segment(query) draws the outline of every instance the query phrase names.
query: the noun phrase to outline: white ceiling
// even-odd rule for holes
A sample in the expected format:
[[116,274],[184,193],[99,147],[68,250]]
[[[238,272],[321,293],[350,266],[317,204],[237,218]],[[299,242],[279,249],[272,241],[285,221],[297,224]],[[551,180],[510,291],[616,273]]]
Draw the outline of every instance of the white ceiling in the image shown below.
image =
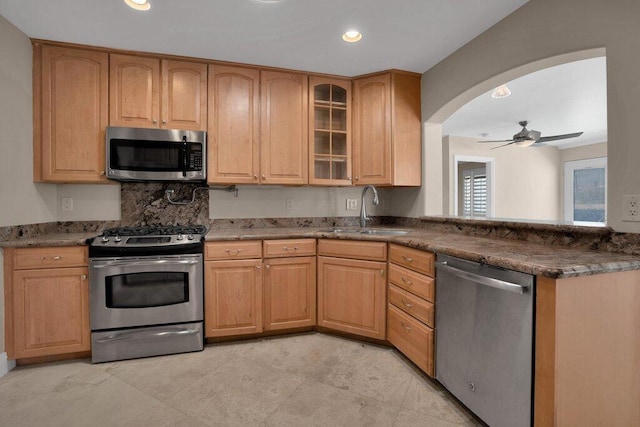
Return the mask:
[[562,148],[585,145],[607,141],[607,119],[606,58],[602,57],[560,65],[535,72],[507,83],[512,95],[506,98],[492,99],[490,91],[476,98],[457,111],[443,123],[443,134],[468,137],[481,139],[484,133],[488,134],[487,138],[493,140],[509,139],[522,128],[517,123],[523,120],[529,121],[528,129],[541,131],[543,137],[584,131],[581,137],[546,143]]
[[[394,68],[422,73],[524,4],[528,0],[286,0],[270,4],[255,0],[151,0],[151,11],[145,12],[133,11],[120,0],[0,0],[0,14],[30,37],[130,50],[172,54],[351,76]],[[342,32],[354,28],[359,30],[365,35],[361,42],[350,45],[341,40]]]

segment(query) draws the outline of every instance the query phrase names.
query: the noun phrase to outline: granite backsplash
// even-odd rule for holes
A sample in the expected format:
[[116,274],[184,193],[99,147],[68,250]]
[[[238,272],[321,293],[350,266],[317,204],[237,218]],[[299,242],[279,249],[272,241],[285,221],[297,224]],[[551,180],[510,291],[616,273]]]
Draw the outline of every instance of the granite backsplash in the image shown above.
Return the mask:
[[[0,227],[0,241],[35,237],[51,233],[73,233],[96,232],[96,236],[107,228],[121,226],[202,224],[209,229],[258,228],[358,227],[359,217],[318,217],[231,219],[209,219],[209,192],[201,184],[171,183],[121,183],[121,221],[94,221],[58,222]],[[495,220],[474,220],[462,218],[432,217],[415,218],[393,217],[374,217],[371,225],[408,227],[498,239],[516,240],[549,245],[636,255],[640,255],[640,234],[616,232],[608,227],[590,227]]]

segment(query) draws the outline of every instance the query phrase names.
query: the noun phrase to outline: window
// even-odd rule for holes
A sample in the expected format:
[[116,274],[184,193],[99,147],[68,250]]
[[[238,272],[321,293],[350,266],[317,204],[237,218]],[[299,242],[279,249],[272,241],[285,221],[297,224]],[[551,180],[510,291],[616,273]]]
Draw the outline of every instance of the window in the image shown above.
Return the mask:
[[607,159],[607,157],[565,162],[564,171],[564,217],[566,221],[587,225],[605,224],[606,220],[606,177]]
[[462,170],[463,187],[462,202],[462,214],[468,216],[487,216],[487,177],[485,168],[479,168],[477,169]]

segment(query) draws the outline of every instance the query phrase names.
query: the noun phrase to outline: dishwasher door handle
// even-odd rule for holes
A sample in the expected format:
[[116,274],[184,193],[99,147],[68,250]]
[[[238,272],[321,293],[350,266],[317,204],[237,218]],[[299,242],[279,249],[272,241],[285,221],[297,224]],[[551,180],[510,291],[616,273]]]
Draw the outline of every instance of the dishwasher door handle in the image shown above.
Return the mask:
[[529,287],[493,278],[480,275],[462,270],[458,268],[450,266],[446,261],[442,262],[438,262],[437,266],[444,269],[452,274],[461,278],[469,280],[479,284],[492,287],[498,289],[520,294],[527,292]]

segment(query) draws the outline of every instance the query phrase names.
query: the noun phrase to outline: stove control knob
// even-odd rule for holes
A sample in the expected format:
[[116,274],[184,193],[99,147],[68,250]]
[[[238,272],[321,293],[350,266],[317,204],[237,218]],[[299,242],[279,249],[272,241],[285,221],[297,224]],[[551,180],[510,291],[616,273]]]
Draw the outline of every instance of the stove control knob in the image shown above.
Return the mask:
[[107,236],[103,236],[101,240],[101,242],[106,244],[107,243],[109,242],[109,238]]
[[193,240],[194,238],[193,234],[189,234],[187,237],[188,240]]
[[119,235],[115,237],[114,240],[116,242],[121,242],[121,240],[122,240],[120,236]]
[[183,240],[183,236],[182,234],[178,234],[176,238],[176,240],[180,241]]

